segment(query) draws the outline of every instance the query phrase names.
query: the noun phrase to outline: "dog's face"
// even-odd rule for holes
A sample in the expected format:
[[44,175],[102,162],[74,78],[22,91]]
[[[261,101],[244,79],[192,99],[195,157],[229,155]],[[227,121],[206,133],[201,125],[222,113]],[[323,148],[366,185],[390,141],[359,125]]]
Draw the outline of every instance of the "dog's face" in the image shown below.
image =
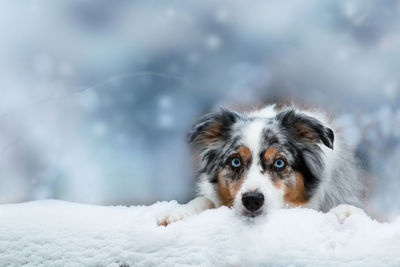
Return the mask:
[[292,109],[270,112],[268,116],[261,113],[240,113],[223,110],[217,113],[206,115],[193,128],[189,136],[190,140],[200,152],[201,164],[200,173],[208,176],[208,182],[212,184],[219,201],[223,205],[232,207],[240,214],[254,217],[267,212],[269,209],[303,205],[307,204],[311,198],[320,181],[319,177],[324,167],[324,160],[321,148],[321,143],[332,149],[334,138],[333,131],[325,126],[315,118],[299,113]]

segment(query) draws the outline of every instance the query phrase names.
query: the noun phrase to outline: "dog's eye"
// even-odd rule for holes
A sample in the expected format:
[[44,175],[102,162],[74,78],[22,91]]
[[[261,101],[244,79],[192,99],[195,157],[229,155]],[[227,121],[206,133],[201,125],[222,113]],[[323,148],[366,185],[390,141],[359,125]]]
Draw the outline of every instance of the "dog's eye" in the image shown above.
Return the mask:
[[237,168],[241,166],[241,161],[238,157],[234,157],[231,161],[231,163],[232,167]]
[[275,160],[274,165],[275,168],[279,170],[282,170],[285,166],[285,164],[284,160],[280,159],[276,159],[278,160]]

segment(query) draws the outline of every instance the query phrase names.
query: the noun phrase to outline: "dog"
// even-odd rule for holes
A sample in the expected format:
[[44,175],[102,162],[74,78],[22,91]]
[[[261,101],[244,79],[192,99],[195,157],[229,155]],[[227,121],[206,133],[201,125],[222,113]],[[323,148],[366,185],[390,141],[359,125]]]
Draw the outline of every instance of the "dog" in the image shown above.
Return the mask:
[[364,213],[362,209],[363,184],[360,177],[359,166],[353,154],[344,143],[338,131],[334,131],[327,116],[320,112],[300,109],[292,105],[284,106],[275,104],[250,112],[241,112],[224,109],[203,116],[189,132],[189,140],[199,157],[199,165],[198,197],[188,203],[170,211],[158,219],[158,225],[166,225],[211,208],[226,206],[232,208],[238,215],[252,217],[264,215],[273,209],[300,207],[311,208],[319,211],[335,213],[341,224],[350,215],[356,213]]

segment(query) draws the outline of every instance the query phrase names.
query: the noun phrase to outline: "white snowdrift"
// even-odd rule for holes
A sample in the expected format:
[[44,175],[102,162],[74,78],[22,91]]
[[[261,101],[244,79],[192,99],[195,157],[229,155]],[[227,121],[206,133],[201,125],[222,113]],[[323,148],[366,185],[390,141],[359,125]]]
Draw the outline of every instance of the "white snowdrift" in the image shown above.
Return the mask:
[[325,214],[307,209],[278,210],[265,217],[250,221],[234,214],[232,210],[225,208],[210,210],[165,227],[157,227],[156,217],[177,205],[175,201],[158,203],[151,206],[123,207],[107,207],[84,205],[50,200],[0,206],[0,266],[147,266],[162,265],[167,266],[190,265],[215,266],[241,266],[245,265],[268,266],[343,266],[400,266],[400,216],[391,223],[378,223],[363,215],[355,215],[346,220],[344,224],[339,224],[334,214]]

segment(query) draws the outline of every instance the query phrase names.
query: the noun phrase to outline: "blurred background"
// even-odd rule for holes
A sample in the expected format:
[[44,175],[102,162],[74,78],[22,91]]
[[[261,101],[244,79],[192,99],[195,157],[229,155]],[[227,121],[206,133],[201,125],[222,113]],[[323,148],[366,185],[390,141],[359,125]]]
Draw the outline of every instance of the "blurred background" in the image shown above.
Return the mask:
[[188,201],[194,194],[194,164],[185,137],[189,128],[200,115],[217,108],[255,105],[268,101],[295,101],[321,107],[334,114],[350,146],[355,149],[365,168],[368,182],[368,209],[381,217],[391,219],[400,212],[400,1],[389,0],[265,1],[173,1],[39,0],[25,1],[0,1],[0,204],[50,198],[96,204],[149,204],[159,200]]

